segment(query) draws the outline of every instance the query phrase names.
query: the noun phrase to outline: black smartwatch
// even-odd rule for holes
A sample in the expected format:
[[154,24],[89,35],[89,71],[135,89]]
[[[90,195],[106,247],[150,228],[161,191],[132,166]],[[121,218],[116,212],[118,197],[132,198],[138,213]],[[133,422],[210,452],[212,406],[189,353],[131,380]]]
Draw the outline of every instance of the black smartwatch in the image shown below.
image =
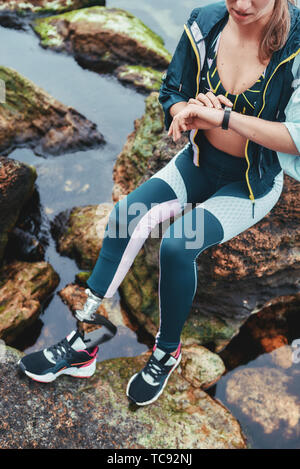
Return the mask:
[[228,128],[229,120],[232,109],[230,106],[225,106],[224,109],[224,114],[222,124],[222,129],[227,130]]

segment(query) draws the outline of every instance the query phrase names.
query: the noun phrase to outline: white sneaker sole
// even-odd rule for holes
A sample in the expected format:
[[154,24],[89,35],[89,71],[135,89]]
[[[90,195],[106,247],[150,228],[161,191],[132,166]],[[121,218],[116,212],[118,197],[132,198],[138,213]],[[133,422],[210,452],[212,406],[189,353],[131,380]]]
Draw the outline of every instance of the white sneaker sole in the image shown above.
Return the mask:
[[129,391],[130,385],[134,379],[138,374],[139,373],[134,374],[129,381],[126,389],[126,393],[127,397],[128,397],[137,404],[137,405],[142,406],[150,404],[154,402],[159,398],[162,393],[164,389],[167,384],[169,378],[173,372],[178,366],[180,363],[182,356],[181,352],[177,362],[169,373],[161,389],[155,397],[148,401],[143,402],[141,403],[137,402],[129,395]]
[[[95,372],[96,368],[96,357],[90,365],[79,368],[74,367],[70,368],[66,368],[56,373],[49,373],[42,375],[38,375],[30,372],[22,367],[22,370],[27,376],[36,381],[45,383],[49,383],[54,381],[58,377],[64,374],[67,375],[78,378],[88,378],[92,376]],[[19,365],[21,360],[19,360],[18,365]]]

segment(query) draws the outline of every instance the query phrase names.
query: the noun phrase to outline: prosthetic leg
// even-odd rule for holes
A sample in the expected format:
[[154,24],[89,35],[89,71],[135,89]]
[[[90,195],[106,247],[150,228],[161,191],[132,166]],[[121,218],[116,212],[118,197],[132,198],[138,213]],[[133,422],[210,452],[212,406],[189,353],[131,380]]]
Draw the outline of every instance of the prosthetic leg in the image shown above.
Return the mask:
[[102,315],[96,312],[103,299],[96,296],[87,288],[88,297],[82,310],[76,311],[76,317],[79,321],[91,324],[100,325],[101,327],[90,332],[81,332],[78,328],[72,332],[58,343],[37,352],[32,353],[21,358],[18,363],[20,370],[30,378],[37,381],[47,383],[54,381],[57,377],[63,374],[81,378],[88,378],[92,376],[96,369],[96,356],[99,349],[99,345],[113,338],[117,331],[117,327],[110,321]]

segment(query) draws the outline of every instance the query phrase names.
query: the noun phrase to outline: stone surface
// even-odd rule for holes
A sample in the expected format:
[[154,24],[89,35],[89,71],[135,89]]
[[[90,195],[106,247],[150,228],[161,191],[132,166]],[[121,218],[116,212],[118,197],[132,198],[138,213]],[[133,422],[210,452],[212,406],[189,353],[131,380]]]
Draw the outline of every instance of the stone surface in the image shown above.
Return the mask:
[[39,15],[52,14],[56,14],[84,7],[95,5],[105,5],[105,0],[0,0],[0,24],[5,27],[24,30],[29,29],[29,24],[32,17]]
[[74,10],[80,8],[85,7],[96,4],[101,5],[105,5],[105,0],[37,0],[0,0],[0,15],[6,12],[14,12],[21,16],[32,13],[57,13],[65,11]]
[[56,155],[97,146],[104,142],[104,138],[95,125],[75,110],[62,104],[32,82],[11,68],[0,66],[0,78],[5,84],[5,102],[0,105],[0,151],[6,155],[18,147],[29,147],[39,156]]
[[35,168],[12,159],[8,159],[0,156],[0,266],[3,258],[5,248],[7,244],[9,234],[13,229],[18,219],[22,208],[33,192],[35,179],[37,177]]
[[206,388],[216,383],[225,372],[225,367],[221,358],[216,354],[211,352],[204,347],[200,346],[190,346],[185,348],[181,362],[182,376],[195,387]]
[[55,218],[52,224],[52,233],[57,242],[57,248],[60,254],[68,256],[75,259],[80,269],[92,269],[97,259],[101,247],[105,229],[109,215],[114,205],[107,203],[97,205],[80,207],[76,207],[69,211],[61,213]]
[[245,448],[246,444],[239,425],[227,409],[207,395],[202,389],[192,387],[177,371],[172,374],[163,395],[152,405],[135,409],[129,405],[125,392],[127,383],[132,374],[141,368],[148,358],[148,354],[133,358],[111,359],[98,364],[96,374],[86,382],[69,377],[61,377],[53,383],[45,386],[18,375],[16,363],[20,356],[16,350],[2,347],[0,363],[0,432],[1,448],[24,448],[75,449],[88,448],[102,449],[106,448],[117,449],[151,448],[160,449],[184,449],[205,448],[232,449]]
[[59,277],[50,264],[45,262],[30,263],[26,262],[14,262],[3,267],[0,272],[0,338],[5,340],[7,343],[11,343],[23,329],[33,322],[38,316],[41,311],[42,304],[46,301],[57,286],[59,282]]
[[96,7],[86,8],[46,18],[41,18],[34,21],[33,28],[40,37],[42,46],[52,48],[58,51],[65,51],[73,55],[79,63],[87,67],[102,70],[112,70],[121,65],[126,64],[149,66],[159,69],[166,69],[172,57],[164,47],[163,40],[133,15],[123,10],[115,8]]
[[162,72],[157,71],[150,67],[143,67],[136,65],[124,65],[119,67],[114,71],[118,79],[122,82],[132,85],[139,90],[147,92],[158,91],[161,85],[162,79]]

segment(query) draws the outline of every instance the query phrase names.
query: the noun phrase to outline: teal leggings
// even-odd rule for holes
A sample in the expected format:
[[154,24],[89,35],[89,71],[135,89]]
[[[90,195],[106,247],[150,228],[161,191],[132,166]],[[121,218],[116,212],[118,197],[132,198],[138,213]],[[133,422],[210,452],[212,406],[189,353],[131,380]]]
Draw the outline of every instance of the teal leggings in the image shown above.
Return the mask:
[[233,156],[216,149],[203,136],[200,167],[194,165],[190,143],[162,169],[116,204],[110,215],[98,260],[88,281],[88,286],[102,297],[108,298],[114,295],[148,236],[159,223],[175,216],[175,221],[168,226],[163,235],[160,246],[159,259],[159,293],[160,325],[156,338],[156,345],[167,352],[173,352],[180,342],[181,331],[191,308],[197,287],[197,258],[206,248],[223,243],[241,233],[258,222],[274,207],[280,196],[283,185],[283,170],[276,176],[271,187],[266,186],[264,194],[256,200],[254,214],[245,177],[247,166],[245,159]]

